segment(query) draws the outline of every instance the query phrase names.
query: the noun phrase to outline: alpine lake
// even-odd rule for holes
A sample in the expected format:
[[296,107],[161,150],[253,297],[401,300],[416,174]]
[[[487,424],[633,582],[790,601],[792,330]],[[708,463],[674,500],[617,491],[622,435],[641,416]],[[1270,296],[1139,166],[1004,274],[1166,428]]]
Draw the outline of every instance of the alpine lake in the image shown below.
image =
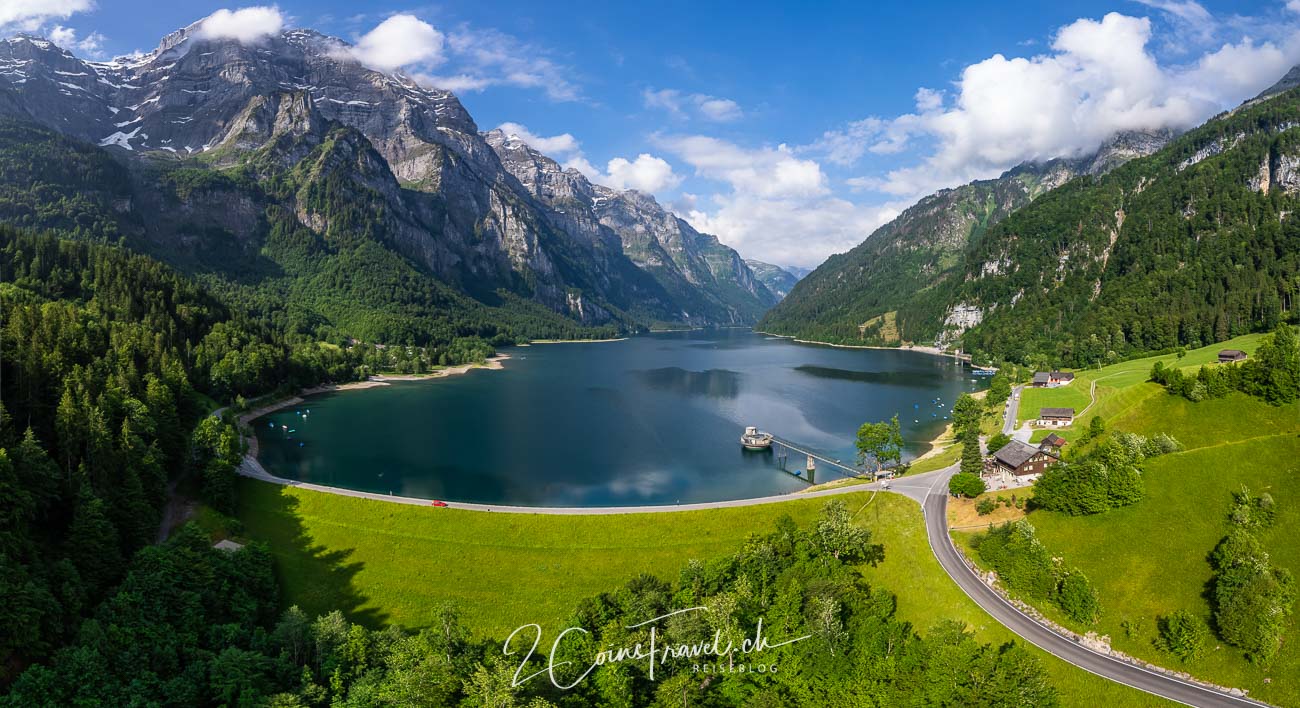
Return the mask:
[[[474,370],[462,375],[317,395],[253,421],[263,466],[272,474],[295,480],[368,492],[453,501],[531,506],[617,506],[708,502],[781,494],[807,487],[806,457],[792,452],[782,470],[773,451],[744,451],[738,437],[750,425],[847,464],[856,462],[855,435],[860,424],[899,415],[907,460],[925,452],[946,424],[957,395],[985,388],[987,381],[953,358],[901,350],[837,348],[803,344],[741,329],[722,329],[648,334],[610,342],[543,344],[507,348],[503,371]],[[832,467],[818,463],[814,480],[824,483],[844,476]]]

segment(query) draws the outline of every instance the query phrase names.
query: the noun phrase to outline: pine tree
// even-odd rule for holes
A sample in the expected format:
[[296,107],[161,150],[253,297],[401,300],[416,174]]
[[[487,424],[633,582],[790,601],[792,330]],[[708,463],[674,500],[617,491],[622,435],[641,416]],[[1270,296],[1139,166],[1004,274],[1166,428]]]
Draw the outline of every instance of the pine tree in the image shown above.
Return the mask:
[[980,442],[978,436],[971,435],[964,438],[962,445],[961,472],[967,474],[980,475],[983,470],[983,457],[980,447]]
[[123,565],[117,530],[109,519],[103,501],[92,493],[88,486],[83,484],[74,516],[64,541],[67,556],[72,560],[79,574],[93,595],[101,592],[119,576]]

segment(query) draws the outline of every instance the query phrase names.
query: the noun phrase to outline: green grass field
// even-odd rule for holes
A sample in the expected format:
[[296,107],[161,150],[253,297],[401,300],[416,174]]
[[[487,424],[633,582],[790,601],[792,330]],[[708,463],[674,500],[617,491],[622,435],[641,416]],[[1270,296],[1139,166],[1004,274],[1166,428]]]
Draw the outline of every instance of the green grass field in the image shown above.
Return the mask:
[[[1090,414],[1102,415],[1110,431],[1171,434],[1185,446],[1185,451],[1145,463],[1146,498],[1136,505],[1089,517],[1073,517],[1039,510],[1028,516],[1049,551],[1083,570],[1100,592],[1105,614],[1095,627],[1082,627],[1068,621],[1051,607],[1040,607],[1048,616],[1078,630],[1090,629],[1109,636],[1116,649],[1220,683],[1249,689],[1253,697],[1281,705],[1300,705],[1300,628],[1293,618],[1283,649],[1274,664],[1265,668],[1248,663],[1239,651],[1221,642],[1202,659],[1184,665],[1155,647],[1156,618],[1184,608],[1210,621],[1212,609],[1204,594],[1212,573],[1206,557],[1226,532],[1231,493],[1245,484],[1256,493],[1270,491],[1280,506],[1276,524],[1263,538],[1275,564],[1300,574],[1300,547],[1291,538],[1300,526],[1300,404],[1277,408],[1240,394],[1193,403],[1144,380],[1156,359],[1191,370],[1214,360],[1221,348],[1238,348],[1253,353],[1261,337],[1255,334],[1189,353],[1181,360],[1172,355],[1130,362],[1080,374],[1074,385],[1098,381],[1098,400]],[[968,542],[970,534],[957,534],[958,541]],[[1064,436],[1076,436],[1081,425]],[[1043,392],[1057,395],[1061,388]]]
[[[498,514],[391,504],[241,480],[241,517],[247,537],[267,541],[275,557],[286,604],[296,604],[312,614],[340,608],[357,621],[375,626],[388,623],[414,628],[427,624],[436,603],[449,601],[458,606],[466,623],[481,636],[502,638],[522,623],[537,622],[550,627],[563,622],[580,598],[614,589],[642,571],[673,579],[686,560],[732,553],[752,532],[766,530],[784,513],[807,525],[816,517],[825,499],[808,499],[758,506],[664,514],[601,516],[565,516]],[[867,580],[897,594],[899,615],[923,632],[941,618],[961,619],[985,642],[1001,644],[1017,638],[977,607],[943,572],[929,549],[918,505],[898,495],[864,492],[840,496],[886,547],[886,560],[877,567],[863,567]],[[1161,700],[1081,671],[1031,646],[1046,664],[1067,705],[1083,707],[1102,701],[1115,706],[1168,705]]]
[[1090,400],[1089,390],[1093,382],[1097,383],[1097,408],[1087,410],[1080,422],[1085,423],[1095,414],[1108,419],[1124,408],[1148,397],[1152,391],[1145,391],[1138,395],[1128,389],[1145,383],[1154,364],[1159,361],[1168,366],[1174,366],[1193,371],[1203,365],[1217,361],[1217,353],[1223,349],[1239,349],[1253,354],[1264,334],[1250,334],[1210,346],[1188,351],[1181,359],[1174,354],[1138,359],[1097,369],[1076,371],[1076,380],[1069,385],[1051,389],[1025,388],[1022,393],[1018,422],[1035,419],[1041,407],[1074,407],[1079,414],[1088,408]]

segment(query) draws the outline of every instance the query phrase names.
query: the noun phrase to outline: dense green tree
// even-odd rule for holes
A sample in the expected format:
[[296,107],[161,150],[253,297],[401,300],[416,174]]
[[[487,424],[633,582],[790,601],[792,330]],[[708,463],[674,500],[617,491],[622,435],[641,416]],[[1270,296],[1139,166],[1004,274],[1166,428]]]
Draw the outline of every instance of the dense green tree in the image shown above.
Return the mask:
[[1095,624],[1100,617],[1101,607],[1098,594],[1081,571],[1075,569],[1067,572],[1059,581],[1055,598],[1056,603],[1071,619],[1084,624]]
[[1193,660],[1202,656],[1209,639],[1209,629],[1203,620],[1185,609],[1178,609],[1170,615],[1158,618],[1160,645],[1167,651],[1183,661]]
[[967,393],[962,393],[952,407],[952,416],[955,435],[962,440],[972,437],[978,437],[980,430],[980,424],[984,409],[980,402]]
[[901,460],[903,441],[898,417],[896,414],[891,420],[874,423],[865,423],[859,428],[856,439],[859,465],[870,465],[870,469],[877,473],[891,463],[898,464]]
[[972,498],[976,497],[985,492],[986,486],[982,478],[978,475],[960,472],[952,476],[949,481],[949,490],[951,494]]
[[998,433],[989,438],[986,444],[987,449],[989,453],[994,453],[1002,448],[1011,441],[1011,437],[1003,433]]
[[978,476],[982,473],[984,457],[981,451],[981,444],[977,435],[968,435],[963,438],[960,468],[962,474]]

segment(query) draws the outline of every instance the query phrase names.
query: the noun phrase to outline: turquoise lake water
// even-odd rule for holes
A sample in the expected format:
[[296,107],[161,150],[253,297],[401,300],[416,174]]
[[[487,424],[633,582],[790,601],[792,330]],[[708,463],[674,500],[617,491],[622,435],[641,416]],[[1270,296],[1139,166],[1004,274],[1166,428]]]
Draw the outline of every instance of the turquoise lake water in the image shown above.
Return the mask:
[[[838,459],[852,461],[854,435],[859,424],[899,415],[910,457],[925,451],[960,392],[981,390],[987,381],[952,359],[904,351],[843,349],[799,344],[741,329],[650,334],[616,342],[558,344],[508,348],[504,371],[476,370],[465,375],[315,396],[254,422],[265,468],[282,477],[364,491],[457,501],[544,506],[590,506],[689,503],[770,495],[799,489],[807,483],[779,469],[772,454],[743,452],[737,440],[746,425],[754,425]],[[816,471],[819,483],[839,477],[824,466]],[[789,469],[803,469],[806,459],[791,457]]]

